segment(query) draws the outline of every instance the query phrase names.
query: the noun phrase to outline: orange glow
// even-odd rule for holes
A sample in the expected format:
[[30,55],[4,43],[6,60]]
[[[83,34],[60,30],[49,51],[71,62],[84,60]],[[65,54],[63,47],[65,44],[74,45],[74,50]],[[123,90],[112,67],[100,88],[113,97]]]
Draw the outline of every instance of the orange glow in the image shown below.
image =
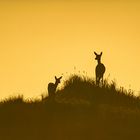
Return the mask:
[[[139,91],[139,87],[140,80],[139,76],[140,68],[140,40],[140,3],[136,1],[110,2],[112,1],[86,1],[86,0],[74,2],[66,1],[68,2],[60,1],[46,2],[37,0],[36,2],[31,1],[9,2],[0,2],[0,58],[0,98],[5,97],[15,93],[20,93],[25,95],[25,97],[38,97],[42,92],[46,91],[47,85],[49,81],[54,81],[54,76],[56,75],[60,76],[63,72],[64,77],[76,71],[76,73],[86,71],[89,76],[94,77],[95,73],[94,71],[96,64],[95,57],[93,52],[96,51],[98,52],[103,51],[102,61],[105,65],[107,70],[106,69],[105,78],[110,74],[110,79],[116,79],[118,84],[129,88],[130,84],[132,89]],[[73,70],[75,66],[77,70]]]

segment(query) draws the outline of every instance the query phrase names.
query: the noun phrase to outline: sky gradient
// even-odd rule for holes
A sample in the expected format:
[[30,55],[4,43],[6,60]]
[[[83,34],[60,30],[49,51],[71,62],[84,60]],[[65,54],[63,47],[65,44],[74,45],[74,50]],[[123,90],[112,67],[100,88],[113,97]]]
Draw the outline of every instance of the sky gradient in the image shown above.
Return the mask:
[[104,1],[103,0],[97,1],[88,0],[66,1],[42,1],[37,0],[35,1],[0,1],[0,77],[0,98],[8,97],[10,95],[18,94],[18,93],[22,94],[26,97],[39,97],[41,93],[47,91],[47,85],[49,81],[54,82],[54,76],[61,76],[63,73],[63,80],[73,72],[83,74],[83,71],[86,71],[88,76],[95,78],[95,68],[97,63],[95,60],[94,51],[99,53],[103,50],[102,61],[106,67],[105,77],[111,79],[116,79],[118,84],[127,88],[131,88],[137,92],[140,91],[140,53],[140,2],[136,1],[113,1],[108,0]]

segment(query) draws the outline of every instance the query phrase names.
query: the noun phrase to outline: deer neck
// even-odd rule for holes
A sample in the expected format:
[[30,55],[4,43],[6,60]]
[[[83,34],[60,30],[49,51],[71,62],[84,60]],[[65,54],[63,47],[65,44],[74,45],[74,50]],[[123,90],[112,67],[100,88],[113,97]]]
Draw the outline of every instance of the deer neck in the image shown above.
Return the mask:
[[98,64],[101,64],[101,60],[99,59],[97,60]]
[[58,85],[58,82],[55,82],[55,87],[59,86]]

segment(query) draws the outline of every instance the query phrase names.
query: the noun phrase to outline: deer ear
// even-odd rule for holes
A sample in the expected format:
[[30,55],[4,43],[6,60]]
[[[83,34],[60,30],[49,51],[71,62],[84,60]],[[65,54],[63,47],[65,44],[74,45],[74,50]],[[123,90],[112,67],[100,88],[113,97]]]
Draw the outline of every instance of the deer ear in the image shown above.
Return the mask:
[[56,81],[57,79],[57,77],[55,76]]
[[102,55],[102,52],[99,54]]
[[61,79],[63,77],[61,76],[59,79]]
[[96,54],[98,53],[94,52],[95,55],[98,55]]

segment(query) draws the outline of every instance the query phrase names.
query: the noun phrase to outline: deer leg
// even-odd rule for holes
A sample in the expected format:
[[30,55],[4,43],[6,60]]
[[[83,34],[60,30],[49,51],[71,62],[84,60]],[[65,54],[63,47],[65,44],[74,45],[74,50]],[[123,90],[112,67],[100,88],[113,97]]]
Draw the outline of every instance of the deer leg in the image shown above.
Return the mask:
[[96,81],[96,86],[97,84],[97,75],[95,73]]
[[96,85],[99,86],[100,78],[98,76],[96,79]]
[[103,75],[101,81],[102,79],[102,86],[103,84]]

